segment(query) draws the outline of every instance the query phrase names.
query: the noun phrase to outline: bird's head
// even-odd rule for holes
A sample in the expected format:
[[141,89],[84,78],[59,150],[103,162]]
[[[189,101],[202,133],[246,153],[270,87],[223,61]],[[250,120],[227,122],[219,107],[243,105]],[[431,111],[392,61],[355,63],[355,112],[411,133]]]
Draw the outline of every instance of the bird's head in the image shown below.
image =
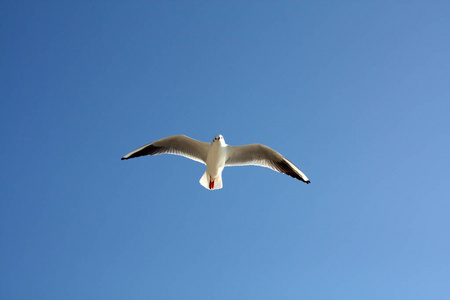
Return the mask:
[[225,142],[225,141],[222,135],[218,135],[213,139],[212,143],[217,143],[218,141],[221,146],[226,145]]

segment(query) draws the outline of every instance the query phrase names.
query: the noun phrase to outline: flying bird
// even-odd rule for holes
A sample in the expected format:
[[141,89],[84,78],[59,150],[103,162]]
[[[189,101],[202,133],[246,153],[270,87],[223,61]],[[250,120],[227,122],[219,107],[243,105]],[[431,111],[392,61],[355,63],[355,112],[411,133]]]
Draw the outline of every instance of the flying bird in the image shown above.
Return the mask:
[[254,144],[239,146],[231,146],[226,144],[222,135],[216,135],[211,143],[198,141],[183,135],[176,135],[161,139],[141,147],[129,153],[120,159],[124,160],[147,155],[171,154],[183,156],[206,165],[206,170],[199,182],[203,186],[211,191],[223,188],[222,177],[222,172],[224,167],[231,166],[253,165],[266,167],[278,172],[283,173],[309,184],[310,182],[306,175],[302,172],[292,163],[276,151],[266,146],[259,144]]

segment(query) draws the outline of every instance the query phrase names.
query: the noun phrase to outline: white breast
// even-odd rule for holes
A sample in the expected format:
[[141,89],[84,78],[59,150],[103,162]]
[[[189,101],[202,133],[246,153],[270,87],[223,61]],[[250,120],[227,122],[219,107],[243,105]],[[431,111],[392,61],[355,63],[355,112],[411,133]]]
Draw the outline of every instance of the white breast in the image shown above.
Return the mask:
[[221,147],[219,143],[213,143],[210,148],[208,154],[206,162],[207,170],[208,174],[209,174],[213,177],[215,177],[221,174],[223,169],[225,165],[226,155],[226,147]]

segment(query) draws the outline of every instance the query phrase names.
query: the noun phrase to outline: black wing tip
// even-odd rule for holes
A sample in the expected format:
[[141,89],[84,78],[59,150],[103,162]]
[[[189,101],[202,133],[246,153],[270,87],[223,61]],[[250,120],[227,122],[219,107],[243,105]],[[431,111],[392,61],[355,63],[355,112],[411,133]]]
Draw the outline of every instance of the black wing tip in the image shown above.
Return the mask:
[[121,160],[127,160],[129,158],[123,157],[122,156]]
[[308,181],[305,181],[306,184],[310,184],[311,183],[309,179]]

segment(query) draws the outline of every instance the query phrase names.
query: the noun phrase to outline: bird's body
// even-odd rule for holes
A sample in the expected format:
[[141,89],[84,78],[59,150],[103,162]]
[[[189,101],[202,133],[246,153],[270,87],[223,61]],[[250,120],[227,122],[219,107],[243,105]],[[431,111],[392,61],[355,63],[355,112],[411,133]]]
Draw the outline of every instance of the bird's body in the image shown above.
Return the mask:
[[201,185],[210,190],[219,189],[223,187],[222,180],[222,171],[227,166],[257,165],[270,168],[278,172],[284,173],[306,183],[310,183],[309,179],[293,164],[276,151],[266,146],[259,144],[254,144],[242,146],[230,146],[226,144],[223,136],[219,135],[210,143],[201,142],[182,135],[177,135],[161,139],[137,149],[122,157],[122,160],[147,155],[170,154],[180,155],[202,163],[206,165],[206,170],[200,180]]
[[[206,163],[206,171],[204,177],[206,174],[206,180],[202,177],[200,182],[205,188],[214,189],[220,189],[222,186],[222,182],[221,175],[222,177],[222,172],[225,166],[226,154],[226,145],[224,145],[220,142],[212,142],[207,156]],[[215,184],[216,179],[219,181]],[[206,185],[208,182],[208,186]]]

